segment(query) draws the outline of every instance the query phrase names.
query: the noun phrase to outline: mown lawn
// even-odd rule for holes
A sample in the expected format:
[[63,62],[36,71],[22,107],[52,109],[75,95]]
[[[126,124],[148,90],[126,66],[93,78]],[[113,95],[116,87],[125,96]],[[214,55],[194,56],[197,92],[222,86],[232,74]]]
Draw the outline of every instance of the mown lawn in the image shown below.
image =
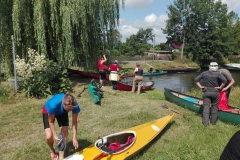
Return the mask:
[[[139,95],[126,91],[117,91],[111,90],[111,83],[107,83],[103,97],[101,101],[101,105],[95,105],[92,101],[87,89],[77,98],[82,110],[79,116],[79,123],[78,138],[80,146],[77,150],[73,149],[71,140],[72,136],[72,131],[70,128],[70,133],[68,147],[66,152],[66,156],[83,149],[95,141],[98,136],[102,136],[129,128],[173,113],[170,110],[161,108],[160,105],[164,104],[175,110],[184,114],[184,117],[177,114],[160,135],[136,155],[131,158],[133,160],[187,160],[191,159],[202,160],[217,160],[229,139],[240,127],[218,121],[216,126],[203,127],[201,123],[201,117],[193,112],[182,108],[165,100],[163,91],[155,90],[147,91]],[[12,102],[1,104],[0,111],[1,122],[0,131],[0,148],[1,152],[0,159],[4,160],[31,159],[45,160],[50,158],[49,150],[44,139],[44,132],[42,122],[41,107],[47,99],[27,99],[18,95],[13,97]],[[76,96],[81,92],[83,88],[87,86],[91,79],[84,79],[77,76],[71,77],[74,90],[73,94]]]
[[[111,83],[108,82],[104,92],[104,96],[101,101],[101,105],[97,105],[93,103],[87,89],[82,93],[80,98],[76,96],[90,83],[90,79],[84,78],[74,75],[69,78],[72,80],[73,93],[77,98],[81,108],[81,112],[78,119],[78,139],[80,146],[77,150],[73,149],[71,138],[72,138],[72,131],[70,127],[68,147],[65,156],[70,155],[85,148],[100,137],[132,127],[171,114],[172,110],[164,109],[160,106],[164,104],[173,109],[184,114],[185,116],[177,114],[160,135],[137,154],[130,158],[133,160],[187,160],[191,159],[198,160],[218,160],[224,148],[228,141],[235,132],[239,130],[239,126],[236,126],[218,121],[217,125],[205,127],[201,124],[201,115],[198,115],[193,112],[176,105],[165,100],[163,91],[155,89],[141,93],[140,95],[134,94],[128,91],[116,91],[111,89]],[[10,90],[8,96],[3,95],[0,99],[0,156],[0,160],[24,160],[29,159],[43,160],[50,159],[50,154],[49,149],[45,141],[41,110],[42,106],[47,99],[29,99],[22,97],[20,93],[15,94]],[[240,106],[237,96],[240,91],[237,87],[232,89],[230,104],[236,106]],[[136,66],[131,63],[128,67],[130,70]],[[2,82],[0,86],[5,88],[6,83]],[[193,94],[198,94],[193,91]]]

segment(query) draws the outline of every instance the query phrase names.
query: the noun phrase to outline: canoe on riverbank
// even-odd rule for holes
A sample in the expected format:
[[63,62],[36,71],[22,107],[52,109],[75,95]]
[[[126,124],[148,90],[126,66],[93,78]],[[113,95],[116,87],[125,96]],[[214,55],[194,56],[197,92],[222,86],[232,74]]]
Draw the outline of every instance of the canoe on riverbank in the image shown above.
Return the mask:
[[235,71],[239,72],[240,70],[240,64],[238,63],[232,63],[228,64],[225,64],[223,68],[228,69],[230,71]]
[[174,116],[176,114],[172,114],[164,117],[147,123],[143,124],[127,129],[123,131],[108,135],[98,139],[98,140],[93,143],[88,147],[64,159],[65,160],[106,160],[115,159],[122,160],[126,159],[136,153],[148,144],[164,130],[164,129]]
[[[202,114],[203,110],[203,105],[202,107],[203,101],[203,100],[199,98],[191,96],[175,91],[171,90],[167,88],[164,88],[164,94],[166,99],[184,108],[186,108],[200,114]],[[240,123],[240,109],[236,107],[231,106],[227,106],[230,108],[226,110],[219,110],[218,113],[218,119],[224,122],[231,123],[237,125],[239,125]]]
[[91,80],[90,84],[88,86],[88,90],[90,95],[92,99],[95,104],[100,102],[101,99],[103,95],[103,93],[98,87],[94,80],[95,79]]
[[[117,84],[117,89],[120,90],[131,91],[132,89],[133,82],[131,81],[125,82],[119,81]],[[148,81],[144,82],[143,80],[143,86],[141,87],[141,91],[149,90],[153,88],[155,82],[153,81]],[[137,91],[138,87],[136,84],[135,91]]]
[[[88,78],[99,79],[99,73],[88,72],[76,70],[71,69],[67,69],[68,76],[69,75],[75,74],[78,75],[82,77]],[[106,80],[109,80],[109,75],[107,75],[106,78]]]
[[230,67],[236,68],[240,69],[240,63],[228,63],[230,64],[225,64],[225,66]]

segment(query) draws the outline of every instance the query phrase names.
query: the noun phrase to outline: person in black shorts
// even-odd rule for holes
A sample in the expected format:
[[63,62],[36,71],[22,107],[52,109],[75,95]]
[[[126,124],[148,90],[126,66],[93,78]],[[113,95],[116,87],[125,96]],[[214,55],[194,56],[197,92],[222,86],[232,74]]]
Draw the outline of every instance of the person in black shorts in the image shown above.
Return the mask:
[[[59,143],[63,140],[59,139],[59,138],[55,129],[54,123],[55,119],[56,118],[61,131],[64,137],[66,142],[67,142],[68,136],[68,128],[69,124],[68,113],[70,111],[72,111],[72,118],[73,138],[73,145],[76,149],[78,148],[77,131],[77,121],[78,113],[80,112],[80,108],[75,98],[72,94],[66,93],[67,94],[61,93],[59,93],[50,98],[44,105],[42,108],[43,121],[46,139],[46,141],[49,147],[50,147],[50,151],[52,160],[56,160],[58,159],[58,155],[57,155],[53,146],[54,142],[54,140],[58,143]],[[64,158],[64,150],[62,151],[63,150],[59,151],[59,158],[60,160]]]
[[104,85],[106,78],[106,72],[108,69],[107,64],[106,66],[107,59],[105,54],[103,54],[98,61],[99,78],[99,84],[100,82],[99,87],[100,89],[103,85],[104,87]]

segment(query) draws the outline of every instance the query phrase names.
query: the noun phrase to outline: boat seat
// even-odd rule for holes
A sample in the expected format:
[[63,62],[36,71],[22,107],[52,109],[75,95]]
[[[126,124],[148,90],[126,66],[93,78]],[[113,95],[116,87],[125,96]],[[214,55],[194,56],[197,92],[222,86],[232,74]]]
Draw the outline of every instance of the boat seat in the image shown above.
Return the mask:
[[114,153],[114,151],[105,145],[103,145],[103,147],[102,145],[100,149],[105,152],[108,153]]

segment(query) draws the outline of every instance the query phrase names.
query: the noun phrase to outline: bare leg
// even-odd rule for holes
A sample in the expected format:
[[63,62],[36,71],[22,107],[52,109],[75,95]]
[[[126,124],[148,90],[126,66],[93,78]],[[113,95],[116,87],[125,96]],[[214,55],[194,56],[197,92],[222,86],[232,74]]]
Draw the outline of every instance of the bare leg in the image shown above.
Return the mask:
[[[46,128],[45,131],[46,141],[48,145],[50,148],[50,152],[55,154],[55,150],[53,146],[54,142],[52,133],[50,129],[51,128]],[[56,160],[57,158],[57,156],[53,157],[52,156],[53,156],[51,153],[51,155],[52,160]]]

